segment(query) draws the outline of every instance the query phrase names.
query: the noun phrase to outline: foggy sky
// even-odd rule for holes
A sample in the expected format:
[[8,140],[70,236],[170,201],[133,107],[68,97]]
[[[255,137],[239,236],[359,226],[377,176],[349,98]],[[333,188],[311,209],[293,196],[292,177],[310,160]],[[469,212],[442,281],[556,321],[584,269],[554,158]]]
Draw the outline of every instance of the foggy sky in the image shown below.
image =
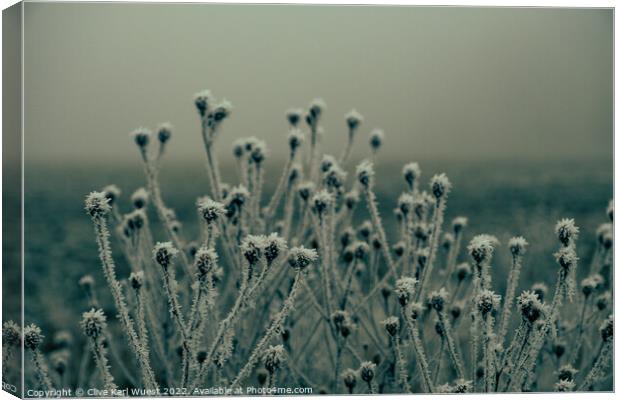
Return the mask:
[[287,129],[283,111],[292,106],[305,107],[314,96],[326,100],[324,145],[338,155],[345,138],[343,114],[355,107],[366,117],[355,152],[359,156],[367,152],[368,131],[378,126],[386,132],[385,156],[410,159],[436,158],[601,158],[612,159],[612,11],[599,9],[544,9],[216,5],[79,4],[27,3],[25,7],[25,140],[27,161],[128,160],[139,157],[127,134],[136,127],[170,121],[176,128],[169,155],[173,159],[197,159],[202,156],[198,119],[192,101],[193,93],[209,87],[215,96],[229,99],[235,106],[231,119],[224,124],[219,147],[228,157],[233,139],[254,135],[267,141],[274,154],[283,154]]

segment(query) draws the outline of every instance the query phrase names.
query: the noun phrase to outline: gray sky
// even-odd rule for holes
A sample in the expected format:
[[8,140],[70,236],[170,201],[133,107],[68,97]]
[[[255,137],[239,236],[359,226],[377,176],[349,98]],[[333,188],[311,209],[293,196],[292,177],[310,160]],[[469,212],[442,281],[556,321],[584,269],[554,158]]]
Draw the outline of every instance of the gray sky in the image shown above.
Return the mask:
[[368,132],[376,126],[385,129],[387,155],[409,159],[453,157],[458,159],[539,157],[612,159],[612,44],[613,15],[611,10],[297,6],[97,4],[25,4],[26,158],[35,161],[136,159],[137,153],[127,134],[138,126],[170,121],[177,128],[169,156],[178,160],[202,157],[197,116],[192,103],[193,93],[205,88],[235,104],[234,114],[223,129],[220,146],[228,155],[234,138],[253,135],[266,139],[274,154],[282,154],[286,129],[283,111],[292,106],[305,107],[313,97],[322,96],[327,104],[324,145],[338,155],[345,138],[343,114],[355,106],[366,118],[357,147],[357,156],[366,152]]

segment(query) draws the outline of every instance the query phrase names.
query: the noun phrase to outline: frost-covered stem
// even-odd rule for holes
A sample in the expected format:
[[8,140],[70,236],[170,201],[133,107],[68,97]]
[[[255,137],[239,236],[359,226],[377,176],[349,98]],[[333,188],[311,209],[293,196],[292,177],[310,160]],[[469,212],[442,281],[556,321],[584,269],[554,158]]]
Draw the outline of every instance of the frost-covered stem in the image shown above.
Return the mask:
[[400,345],[400,341],[399,334],[397,333],[393,336],[391,336],[391,340],[393,345],[394,355],[396,359],[398,371],[398,381],[401,386],[404,393],[411,393],[411,390],[408,379],[408,374],[406,360],[403,353]]
[[355,268],[355,260],[348,265],[345,281],[345,286],[343,296],[341,303],[341,309],[344,310],[346,309],[347,301],[351,290],[352,280]]
[[349,128],[349,130],[347,143],[339,159],[339,164],[344,166],[347,162],[350,156],[352,149],[355,135],[354,134],[354,129]]
[[146,387],[154,390],[157,386],[147,353],[143,350],[136,332],[126,304],[122,288],[116,278],[116,268],[112,256],[109,240],[110,234],[104,217],[93,217],[96,239],[99,250],[99,257],[102,263],[103,271],[111,291],[124,330],[128,337],[130,345],[138,360],[143,381]]
[[608,363],[613,357],[613,341],[605,341],[602,345],[595,359],[594,363],[592,367],[586,376],[584,380],[577,390],[578,391],[586,391],[602,377],[605,369]]
[[448,258],[447,262],[446,273],[443,286],[447,286],[453,274],[456,267],[458,254],[459,254],[463,235],[461,230],[455,233],[455,237],[454,242],[450,249]]
[[53,389],[52,383],[48,373],[48,371],[43,354],[41,353],[39,349],[31,349],[32,359],[35,369],[39,383],[44,390],[48,391]]
[[445,196],[436,200],[434,212],[433,214],[432,225],[433,226],[429,245],[430,250],[426,264],[422,272],[419,289],[417,292],[417,300],[426,298],[426,291],[428,287],[428,282],[432,274],[435,262],[441,231],[441,227],[443,223],[445,208]]
[[285,196],[284,221],[284,227],[282,236],[283,236],[285,240],[290,241],[290,234],[292,229],[292,225],[294,209],[295,196],[291,193],[296,185],[290,185],[288,193]]
[[235,387],[239,386],[240,381],[248,376],[254,366],[265,348],[281,328],[282,325],[294,306],[296,296],[298,295],[300,285],[303,279],[303,272],[297,272],[292,286],[288,296],[285,301],[281,309],[271,322],[264,336],[254,348],[246,364],[242,367],[237,375],[232,382],[230,386]]
[[214,132],[208,128],[206,117],[202,117],[201,120],[202,135],[207,159],[207,171],[210,182],[212,196],[216,201],[221,202],[221,184],[219,178],[219,172],[217,169],[217,163],[213,149],[214,140],[213,142]]
[[410,310],[406,306],[402,306],[401,310],[404,321],[405,320],[408,331],[413,343],[414,350],[416,355],[416,359],[422,378],[423,385],[426,392],[430,393],[434,393],[434,388],[427,359],[420,336],[417,325],[415,321],[410,314]]
[[276,370],[272,372],[269,372],[268,377],[267,387],[269,388],[273,388],[276,387],[277,375],[277,370]]
[[368,393],[373,395],[378,394],[378,389],[376,384],[373,378],[373,380],[367,382],[368,390],[370,392]]
[[365,196],[367,205],[371,218],[372,223],[381,243],[381,250],[385,260],[388,265],[390,273],[396,278],[398,277],[397,271],[390,252],[390,249],[385,232],[382,225],[375,194],[369,186],[363,186],[363,192]]
[[260,207],[264,177],[264,170],[261,163],[254,163],[255,167],[254,172],[254,187],[252,192],[252,207],[251,212],[252,218],[252,222],[254,229],[250,232],[256,232],[261,230],[261,226],[262,224],[260,212]]
[[470,344],[471,348],[470,353],[470,373],[471,379],[475,386],[476,380],[477,382],[476,376],[478,357],[478,352],[480,340],[480,321],[475,312],[471,312],[471,318],[470,335],[471,339]]
[[483,345],[482,347],[484,371],[483,382],[484,392],[490,392],[494,386],[495,371],[494,352],[494,339],[493,341],[494,334],[493,329],[494,321],[493,317],[489,315],[485,315],[482,319],[483,324]]
[[114,379],[110,372],[110,366],[108,362],[102,342],[99,338],[94,337],[90,338],[90,342],[91,348],[96,365],[99,370],[102,379],[104,384],[105,389],[109,390],[113,390],[117,389],[117,385],[115,384]]
[[584,298],[584,300],[581,309],[577,326],[578,327],[578,331],[572,353],[570,357],[568,358],[574,366],[579,355],[579,351],[581,350],[582,344],[582,337],[586,326],[585,323],[585,312],[589,303],[589,296]]
[[145,317],[144,298],[142,291],[139,289],[135,289],[136,305],[136,317],[138,328],[138,333],[141,344],[143,348],[146,353],[150,353],[149,349],[148,332],[145,321]]
[[282,174],[279,179],[277,186],[269,202],[264,215],[266,221],[270,221],[276,211],[278,205],[287,185],[286,184],[289,178],[290,172],[293,164],[295,153],[291,152],[287,160],[283,170]]
[[331,268],[335,267],[331,262],[331,254],[330,247],[327,242],[328,242],[327,233],[328,229],[327,225],[328,223],[325,216],[319,216],[319,235],[322,252],[321,263],[321,276],[323,283],[323,288],[325,307],[329,316],[332,314],[332,303],[333,299],[331,289],[331,285],[329,277]]
[[444,310],[440,311],[437,311],[438,318],[441,325],[441,329],[444,334],[448,348],[448,353],[455,369],[457,373],[457,377],[464,380],[465,376],[463,364],[458,350],[457,344],[455,340],[452,332],[452,328],[449,320]]
[[501,314],[498,332],[498,339],[502,344],[507,333],[508,324],[510,320],[511,311],[519,278],[522,262],[522,256],[513,254],[511,268],[508,279],[506,291],[504,298],[504,302]]

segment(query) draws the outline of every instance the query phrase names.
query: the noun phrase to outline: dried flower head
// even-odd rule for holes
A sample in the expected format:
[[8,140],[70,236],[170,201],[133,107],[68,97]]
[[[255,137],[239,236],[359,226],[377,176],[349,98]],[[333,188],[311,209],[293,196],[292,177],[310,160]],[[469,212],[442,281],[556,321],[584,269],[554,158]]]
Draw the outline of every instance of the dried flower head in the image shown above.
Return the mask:
[[456,267],[456,274],[458,281],[462,281],[468,277],[471,276],[472,272],[471,266],[468,263],[464,262],[459,264]]
[[121,196],[121,191],[119,187],[113,184],[112,185],[108,185],[101,189],[102,193],[103,192],[108,200],[109,205],[113,205],[117,199]]
[[346,368],[341,375],[342,378],[346,387],[348,388],[350,392],[352,392],[357,382],[357,375],[356,371],[350,368]]
[[341,193],[345,183],[347,174],[338,164],[333,164],[329,170],[324,173],[323,178],[323,182],[326,188],[333,191],[337,193]]
[[250,157],[253,162],[257,165],[261,165],[261,164],[265,159],[267,155],[267,146],[265,142],[261,140],[259,140],[255,143],[254,143],[253,147],[250,153]]
[[436,291],[431,292],[429,296],[429,302],[432,308],[439,312],[443,311],[445,303],[448,299],[448,293],[446,289],[442,287],[442,288]]
[[452,220],[452,228],[455,235],[458,235],[466,227],[468,223],[468,219],[465,217],[460,216],[462,217],[457,217]]
[[414,296],[417,280],[412,277],[404,277],[397,280],[395,284],[394,292],[396,293],[398,299],[401,306],[406,306]]
[[558,379],[563,380],[572,381],[575,377],[578,371],[578,370],[573,367],[572,364],[565,364],[560,367],[558,371]]
[[133,205],[136,209],[142,209],[148,204],[149,196],[148,192],[143,188],[141,187],[136,190],[131,196],[131,201]]
[[354,109],[345,114],[345,120],[346,124],[349,129],[349,133],[352,135],[363,122],[365,118],[356,110]]
[[23,336],[24,344],[25,348],[32,350],[36,350],[42,342],[44,338],[39,327],[34,324],[31,324],[24,327],[23,332]]
[[311,120],[315,122],[319,120],[323,112],[326,108],[326,104],[324,100],[320,98],[316,98],[311,101],[309,108],[308,115],[311,119]]
[[312,210],[317,216],[321,217],[328,213],[332,209],[334,201],[333,195],[324,189],[319,191],[313,196],[311,201],[312,205]]
[[540,319],[544,312],[544,306],[542,302],[539,298],[537,294],[531,291],[523,291],[517,300],[517,305],[521,313],[523,319],[529,322],[529,323],[533,323]]
[[231,102],[225,99],[215,104],[214,109],[211,116],[215,123],[219,123],[225,119],[229,117],[232,111],[233,107]]
[[171,242],[159,242],[154,246],[153,253],[153,260],[165,269],[170,265],[174,257],[178,254],[178,250],[173,246]]
[[272,265],[273,262],[279,257],[286,252],[287,248],[287,244],[286,240],[281,237],[276,233],[271,233],[265,240],[263,252],[268,266]]
[[302,271],[312,263],[318,259],[318,255],[315,249],[308,249],[302,246],[299,247],[294,247],[290,249],[288,258],[288,262],[291,267],[298,270]]
[[375,374],[376,364],[372,362],[368,361],[365,361],[360,364],[360,376],[362,380],[368,383],[372,381],[375,376]]
[[415,199],[411,194],[407,193],[404,193],[399,196],[398,201],[398,207],[404,216],[407,216],[413,209],[415,201]]
[[78,283],[81,287],[88,291],[92,290],[93,287],[95,283],[94,278],[90,275],[83,275],[85,276],[81,277]]
[[59,350],[51,353],[50,358],[50,362],[53,368],[58,374],[62,376],[65,372],[69,361],[69,355],[70,353],[66,350]]
[[453,389],[453,393],[468,393],[472,392],[473,388],[473,383],[474,382],[463,379],[457,379],[454,384]]
[[140,127],[131,132],[130,134],[133,138],[135,143],[137,144],[140,149],[145,149],[148,145],[150,141],[150,138],[152,134],[150,130],[146,128],[142,127]]
[[528,243],[525,238],[524,238],[520,236],[518,237],[513,237],[509,240],[508,245],[511,252],[513,256],[517,257],[518,256],[522,256],[525,252],[528,245]]
[[545,283],[541,282],[537,282],[532,285],[531,290],[538,298],[541,302],[545,299],[546,295],[548,292],[548,287]]
[[377,152],[379,150],[383,143],[385,135],[383,131],[380,129],[374,129],[371,133],[370,135],[369,144],[373,152]]
[[563,269],[568,270],[575,268],[579,259],[573,247],[561,247],[554,255],[558,263]]
[[578,237],[579,232],[579,228],[575,224],[574,219],[563,219],[558,221],[555,227],[555,231],[558,238],[560,242],[563,246],[568,246],[570,243],[575,241]]
[[479,311],[484,317],[493,311],[498,309],[501,297],[497,295],[492,291],[488,290],[482,290],[476,297],[476,304]]
[[346,207],[350,210],[351,210],[356,206],[359,201],[359,193],[357,190],[353,189],[351,191],[347,192],[344,196],[344,203]]
[[582,280],[580,285],[581,285],[582,292],[587,299],[595,290],[597,286],[597,284],[596,280],[591,277],[589,277]]
[[208,90],[204,90],[199,92],[194,95],[194,103],[199,113],[202,117],[206,116],[208,112],[211,105],[215,100],[210,91]]
[[274,346],[271,346],[267,349],[263,355],[262,360],[266,369],[272,374],[279,369],[281,364],[285,359],[285,353],[283,345],[278,345]]
[[172,135],[172,130],[173,128],[171,124],[166,122],[167,123],[163,123],[158,127],[157,132],[159,142],[163,145],[169,141]]
[[14,321],[10,320],[3,323],[2,328],[2,341],[3,345],[15,347],[19,347],[21,344],[21,337],[20,328]]
[[291,129],[289,133],[287,138],[289,147],[292,154],[294,154],[298,148],[302,145],[304,139],[304,135],[302,131],[296,128],[295,129]]
[[430,183],[431,192],[435,198],[439,200],[439,199],[444,198],[448,195],[452,187],[452,185],[445,173],[435,175],[431,178]]
[[356,176],[358,181],[362,186],[362,187],[367,189],[372,187],[374,183],[374,170],[372,162],[368,161],[369,160],[364,160],[357,166],[356,171]]
[[240,247],[241,253],[244,257],[250,266],[257,265],[262,255],[262,251],[265,245],[265,237],[261,235],[247,235],[242,241]]
[[470,254],[474,261],[478,264],[489,262],[493,254],[495,244],[492,236],[485,234],[474,236],[467,248]]
[[213,248],[209,248],[205,246],[201,246],[196,252],[194,260],[199,276],[199,277],[203,277],[212,272],[217,268],[218,256],[217,252]]
[[215,222],[222,216],[226,214],[226,209],[224,205],[211,199],[210,197],[206,196],[205,197],[199,198],[197,202],[198,211],[203,218],[207,224],[211,224]]
[[601,311],[605,310],[611,303],[611,295],[610,291],[605,291],[607,292],[602,293],[596,297],[595,302],[596,305],[598,310]]
[[389,335],[393,337],[397,335],[400,328],[400,322],[398,318],[394,316],[390,316],[382,322],[385,328]]
[[613,244],[613,223],[606,223],[600,225],[597,229],[596,233],[598,242],[602,246],[606,249],[610,249]]
[[83,313],[82,318],[80,325],[83,331],[86,336],[92,338],[96,338],[100,337],[107,325],[106,320],[106,316],[101,309],[95,310],[93,307],[91,310]]
[[292,127],[297,127],[303,115],[303,110],[298,108],[292,108],[288,110],[287,110],[285,114],[287,120]]
[[302,200],[302,201],[307,202],[314,193],[315,189],[315,185],[314,183],[310,181],[305,181],[307,182],[301,182],[298,186],[297,190],[299,195]]
[[85,209],[89,215],[93,218],[99,218],[103,217],[109,213],[111,209],[110,204],[105,192],[99,192],[93,191],[86,196],[85,203]]
[[333,166],[337,164],[337,162],[334,156],[328,154],[324,154],[320,163],[320,170],[324,173],[328,171]]
[[403,166],[402,173],[404,178],[410,190],[414,189],[415,182],[420,178],[421,174],[421,170],[417,162],[412,162],[407,164]]
[[144,272],[141,270],[136,272],[132,272],[129,277],[129,281],[133,289],[139,290],[144,284]]

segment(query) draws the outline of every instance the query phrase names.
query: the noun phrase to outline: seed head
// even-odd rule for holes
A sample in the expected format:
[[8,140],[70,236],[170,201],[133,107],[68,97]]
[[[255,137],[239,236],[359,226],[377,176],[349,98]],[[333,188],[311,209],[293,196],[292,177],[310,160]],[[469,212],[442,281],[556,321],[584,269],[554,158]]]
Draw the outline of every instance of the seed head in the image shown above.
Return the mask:
[[315,189],[315,185],[314,183],[310,181],[305,181],[307,182],[301,182],[298,186],[298,193],[301,199],[305,202],[307,202],[314,193]]
[[591,277],[589,277],[582,280],[581,283],[582,292],[587,299],[595,290],[597,286],[597,284],[596,280]]
[[374,170],[372,162],[368,161],[369,160],[364,160],[357,166],[356,171],[356,176],[358,181],[362,186],[363,188],[368,189],[372,187],[374,183]]
[[341,192],[346,180],[347,173],[338,165],[334,163],[328,171],[324,173],[323,180],[324,185],[329,189],[337,193]]
[[354,109],[346,114],[345,113],[345,118],[346,124],[349,129],[350,136],[351,134],[352,136],[359,126],[363,123],[364,119],[364,118],[359,112]]
[[316,215],[320,217],[326,214],[333,206],[334,199],[332,194],[327,191],[328,190],[323,189],[318,192],[313,196],[311,201],[312,205],[312,210]]
[[432,308],[439,312],[443,311],[446,302],[448,298],[448,293],[445,288],[442,287],[440,290],[431,292],[429,296],[429,302]]
[[94,278],[90,275],[83,275],[85,276],[81,277],[78,283],[81,287],[88,291],[92,290],[93,287],[95,283]]
[[537,282],[532,285],[531,290],[538,298],[541,302],[543,302],[547,293],[548,293],[548,288],[546,284],[541,282]]
[[63,375],[66,370],[69,359],[69,353],[66,349],[53,352],[50,356],[50,362],[53,368],[59,375]]
[[379,150],[383,143],[384,139],[385,136],[383,131],[379,129],[375,129],[371,132],[369,142],[371,149],[373,152],[377,152]]
[[490,261],[494,251],[494,246],[495,244],[492,236],[484,234],[475,236],[470,242],[468,249],[471,256],[476,263],[479,264]]
[[457,217],[452,220],[452,226],[454,234],[457,235],[466,227],[468,223],[468,219],[465,217]]
[[351,393],[352,391],[356,385],[357,379],[357,372],[350,368],[346,368],[341,375],[342,378],[346,387],[348,388]]
[[315,249],[308,249],[302,246],[299,247],[294,247],[290,249],[288,258],[288,262],[291,267],[297,270],[302,271],[312,263],[318,259],[318,255]]
[[101,191],[103,192],[108,200],[109,205],[113,205],[118,198],[119,198],[121,194],[121,189],[117,186],[112,184],[112,185],[105,186]]
[[524,291],[518,298],[517,303],[523,319],[531,323],[535,322],[543,315],[544,311],[544,306],[542,302],[539,298],[537,294],[531,291]]
[[575,389],[575,385],[574,381],[561,379],[554,386],[556,392],[571,392]]
[[336,160],[333,156],[328,154],[324,154],[321,161],[320,166],[321,171],[324,173],[331,169],[333,165],[337,164]]
[[455,302],[452,306],[450,310],[450,313],[453,319],[456,320],[459,318],[462,313],[464,306],[465,305],[461,302]]
[[571,364],[565,364],[560,367],[558,371],[558,378],[561,380],[572,381],[575,377],[578,371],[578,370],[574,368]]
[[344,202],[346,207],[350,210],[351,210],[356,206],[359,201],[359,193],[357,190],[353,189],[352,190],[346,193],[344,197]]
[[86,196],[85,203],[85,208],[88,214],[93,218],[102,218],[110,212],[111,208],[110,204],[105,192],[98,192],[94,191]]
[[421,175],[421,170],[417,162],[412,162],[405,165],[402,170],[402,173],[405,180],[410,189],[413,190],[415,182],[418,180]]
[[310,117],[311,121],[318,122],[323,112],[326,108],[326,104],[323,99],[319,98],[316,98],[310,103],[308,115]]
[[136,272],[132,272],[129,277],[129,281],[133,289],[139,290],[143,285],[144,283],[144,272],[141,270]]
[[29,325],[24,327],[23,333],[24,339],[24,344],[25,348],[32,350],[36,350],[42,342],[44,338],[39,327],[34,324]]
[[414,296],[417,280],[412,277],[403,277],[396,281],[394,290],[400,303],[403,307],[407,305]]
[[265,240],[264,255],[268,266],[272,265],[273,262],[280,256],[286,252],[287,248],[287,244],[286,240],[279,236],[275,233],[271,233]]
[[135,143],[137,144],[140,149],[145,149],[148,145],[150,141],[150,138],[152,134],[150,130],[146,128],[142,127],[140,127],[130,133],[130,136],[134,137],[133,138]]
[[233,107],[231,102],[225,99],[215,105],[212,113],[212,117],[215,123],[219,123],[225,119],[229,117],[232,111]]
[[382,323],[384,326],[389,335],[393,337],[397,335],[400,327],[400,322],[398,318],[394,316],[393,316],[386,318]]
[[402,257],[406,249],[406,245],[404,241],[400,240],[402,241],[399,241],[392,246],[392,249],[394,253],[397,257]]
[[194,95],[194,103],[199,113],[202,117],[206,116],[208,112],[211,105],[215,100],[210,91],[208,90],[204,90],[199,92]]
[[172,131],[173,127],[170,123],[163,123],[158,127],[157,132],[159,141],[162,145],[167,143],[170,139],[172,135]]
[[91,310],[83,313],[82,318],[80,325],[83,331],[86,336],[92,338],[96,338],[100,337],[107,324],[105,315],[101,309],[95,310],[93,307]]
[[200,214],[206,222],[209,225],[215,222],[222,216],[226,214],[226,209],[224,205],[211,199],[210,197],[206,196],[198,199],[197,204],[198,210]]
[[576,267],[577,263],[579,259],[573,247],[561,247],[554,255],[558,263],[563,269],[568,270],[572,269],[572,268]]
[[607,308],[611,302],[611,295],[610,291],[607,291],[603,293],[596,297],[596,305],[598,310],[601,311]]
[[21,337],[20,328],[14,321],[10,320],[3,323],[2,328],[2,341],[3,345],[11,346],[13,347],[17,347],[21,345]]
[[365,241],[368,241],[372,232],[372,224],[369,220],[365,220],[359,225],[358,230],[358,234],[361,239]]
[[366,361],[361,363],[360,368],[360,376],[362,380],[368,383],[372,381],[375,375],[376,364],[372,362],[368,361]]
[[461,263],[456,266],[456,275],[458,280],[461,281],[468,277],[472,274],[471,266],[467,263],[463,262],[465,263]]
[[266,369],[272,374],[279,369],[281,364],[285,359],[285,353],[283,345],[278,345],[274,346],[270,346],[263,355],[262,360]]
[[287,110],[285,114],[287,120],[291,126],[292,127],[297,127],[303,115],[303,110],[298,108],[292,108],[288,110]]
[[613,223],[606,223],[600,225],[596,231],[598,243],[606,249],[610,249],[613,244]]
[[612,342],[613,340],[613,329],[614,319],[613,314],[608,316],[603,322],[600,327],[600,331],[602,339],[605,342]]
[[131,196],[131,200],[133,205],[136,209],[142,209],[148,204],[149,196],[148,192],[143,188],[141,187],[136,190]]
[[217,252],[213,248],[209,248],[205,246],[201,246],[197,251],[195,255],[194,262],[197,268],[200,277],[204,277],[209,273],[214,271],[217,267],[218,257]]
[[156,262],[165,269],[170,265],[174,257],[178,254],[178,250],[173,246],[171,242],[159,242],[154,246],[153,253],[153,258],[155,262]]
[[401,194],[398,200],[398,207],[404,216],[407,216],[413,209],[415,201],[414,197],[410,194],[408,193],[404,193],[402,194]]
[[520,237],[513,237],[509,240],[508,245],[512,255],[516,257],[524,254],[528,245],[528,242],[523,237],[519,236]]
[[450,251],[449,250],[455,241],[455,238],[453,234],[448,232],[443,235],[442,246],[446,251]]
[[366,242],[362,241],[355,241],[352,245],[352,249],[354,257],[359,260],[362,260],[369,254],[370,250],[369,246]]
[[302,145],[304,138],[303,132],[296,128],[295,129],[291,129],[288,136],[288,143],[291,153],[294,154],[298,148]]
[[568,246],[570,243],[575,241],[578,237],[579,232],[579,228],[575,224],[574,219],[563,219],[558,221],[555,227],[555,231],[558,238],[560,242],[563,246]]
[[447,176],[444,173],[435,175],[431,179],[430,184],[431,192],[436,199],[438,200],[448,195],[452,187],[452,185]]
[[247,235],[242,241],[240,247],[241,252],[244,257],[250,266],[257,265],[262,255],[262,251],[265,245],[266,238],[261,235]]
[[251,151],[250,155],[251,159],[255,164],[259,165],[265,160],[267,153],[267,147],[265,142],[261,140],[258,140],[254,145]]
[[493,311],[498,309],[501,296],[497,295],[492,291],[488,290],[482,290],[476,298],[476,304],[478,309],[484,317]]

